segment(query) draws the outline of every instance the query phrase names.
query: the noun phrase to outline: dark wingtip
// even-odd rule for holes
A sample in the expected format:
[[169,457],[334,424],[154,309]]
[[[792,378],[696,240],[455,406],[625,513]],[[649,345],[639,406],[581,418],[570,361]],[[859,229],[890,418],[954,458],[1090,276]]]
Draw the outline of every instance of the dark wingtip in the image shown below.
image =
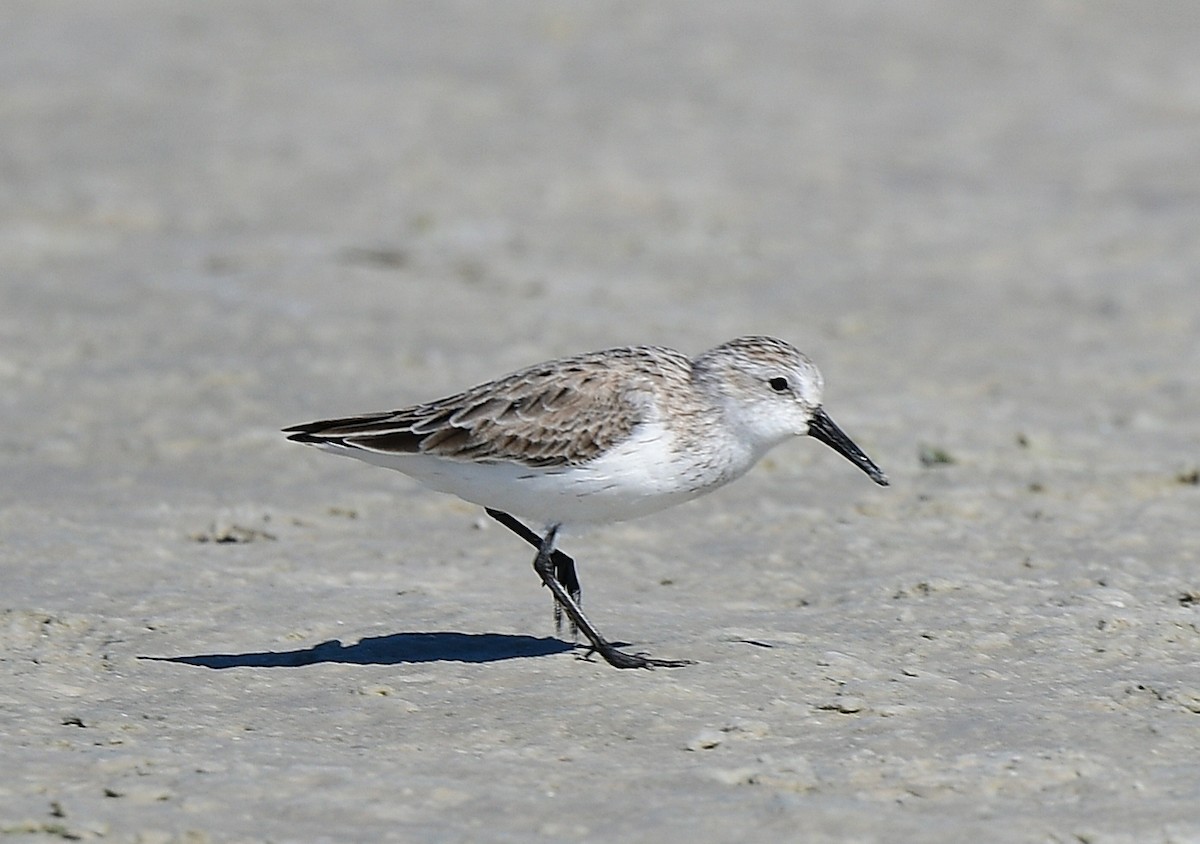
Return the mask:
[[290,434],[286,437],[288,441],[310,444],[319,443],[319,439],[306,431],[291,432],[295,429],[283,429],[283,433]]
[[288,435],[286,440],[306,444],[318,444],[327,441],[327,437],[320,436],[331,427],[332,422],[322,420],[290,426],[281,430],[281,432]]

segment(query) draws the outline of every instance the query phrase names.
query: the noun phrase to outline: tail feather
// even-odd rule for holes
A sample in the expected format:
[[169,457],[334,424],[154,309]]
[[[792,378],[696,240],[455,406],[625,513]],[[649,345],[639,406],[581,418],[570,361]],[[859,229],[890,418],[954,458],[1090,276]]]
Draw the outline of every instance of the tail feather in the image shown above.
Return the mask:
[[348,448],[362,448],[387,452],[412,453],[419,450],[422,437],[412,433],[404,425],[397,424],[394,411],[363,416],[313,421],[282,429],[289,441],[312,445]]

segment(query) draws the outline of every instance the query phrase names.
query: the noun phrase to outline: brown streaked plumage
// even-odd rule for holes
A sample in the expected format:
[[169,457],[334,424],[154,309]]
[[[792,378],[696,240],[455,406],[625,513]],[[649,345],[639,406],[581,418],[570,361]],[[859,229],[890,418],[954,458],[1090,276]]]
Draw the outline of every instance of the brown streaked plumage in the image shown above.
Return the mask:
[[[692,358],[662,346],[633,346],[583,354],[535,365],[446,398],[394,411],[312,422],[285,429],[289,439],[405,472],[430,487],[485,506],[488,514],[539,549],[533,566],[561,608],[607,662],[617,667],[679,666],[686,663],[621,652],[603,638],[582,612],[574,560],[554,548],[560,526],[569,522],[612,521],[642,515],[694,498],[744,474],[770,449],[789,438],[809,434],[838,450],[882,486],[888,483],[882,472],[830,419],[821,406],[823,382],[818,369],[792,346],[773,337],[741,337]],[[541,537],[509,513],[540,519],[548,526]]]
[[657,390],[685,385],[690,375],[690,360],[672,349],[642,346],[583,354],[537,365],[436,401],[389,412],[313,422],[286,429],[296,442],[357,448],[392,454],[426,454],[459,461],[508,462],[534,467],[580,465],[594,459],[625,439],[643,418]]

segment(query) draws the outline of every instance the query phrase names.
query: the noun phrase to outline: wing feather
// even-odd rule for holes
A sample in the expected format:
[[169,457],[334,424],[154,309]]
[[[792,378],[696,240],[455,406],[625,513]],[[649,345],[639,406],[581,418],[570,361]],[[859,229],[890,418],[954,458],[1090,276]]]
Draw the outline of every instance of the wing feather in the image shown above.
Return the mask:
[[636,347],[578,356],[552,365],[541,364],[440,400],[390,412],[313,422],[286,429],[293,441],[396,454],[428,454],[455,460],[495,461],[542,467],[585,463],[625,439],[653,410],[653,378],[686,383],[690,374],[690,363],[681,354],[654,347]]

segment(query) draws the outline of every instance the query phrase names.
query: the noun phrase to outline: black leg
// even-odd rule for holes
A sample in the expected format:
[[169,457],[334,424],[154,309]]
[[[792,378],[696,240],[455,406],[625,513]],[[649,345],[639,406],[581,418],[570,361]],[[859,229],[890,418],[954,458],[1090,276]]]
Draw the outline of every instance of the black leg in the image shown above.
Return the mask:
[[[577,575],[574,559],[559,550],[553,550],[554,578],[562,584],[575,602],[581,607],[581,585]],[[536,548],[541,548],[542,538],[520,521],[507,513],[490,508],[485,508],[485,512],[492,518]],[[554,618],[556,632],[561,632],[563,614],[562,605],[556,600],[554,604]],[[578,629],[573,620],[570,625],[572,637],[577,639]]]
[[544,585],[548,587],[575,627],[583,633],[590,643],[593,651],[598,653],[611,665],[618,668],[678,667],[691,664],[689,660],[663,660],[651,658],[644,654],[631,654],[622,652],[601,636],[554,574],[554,546],[559,526],[554,524],[540,543],[533,565]]

